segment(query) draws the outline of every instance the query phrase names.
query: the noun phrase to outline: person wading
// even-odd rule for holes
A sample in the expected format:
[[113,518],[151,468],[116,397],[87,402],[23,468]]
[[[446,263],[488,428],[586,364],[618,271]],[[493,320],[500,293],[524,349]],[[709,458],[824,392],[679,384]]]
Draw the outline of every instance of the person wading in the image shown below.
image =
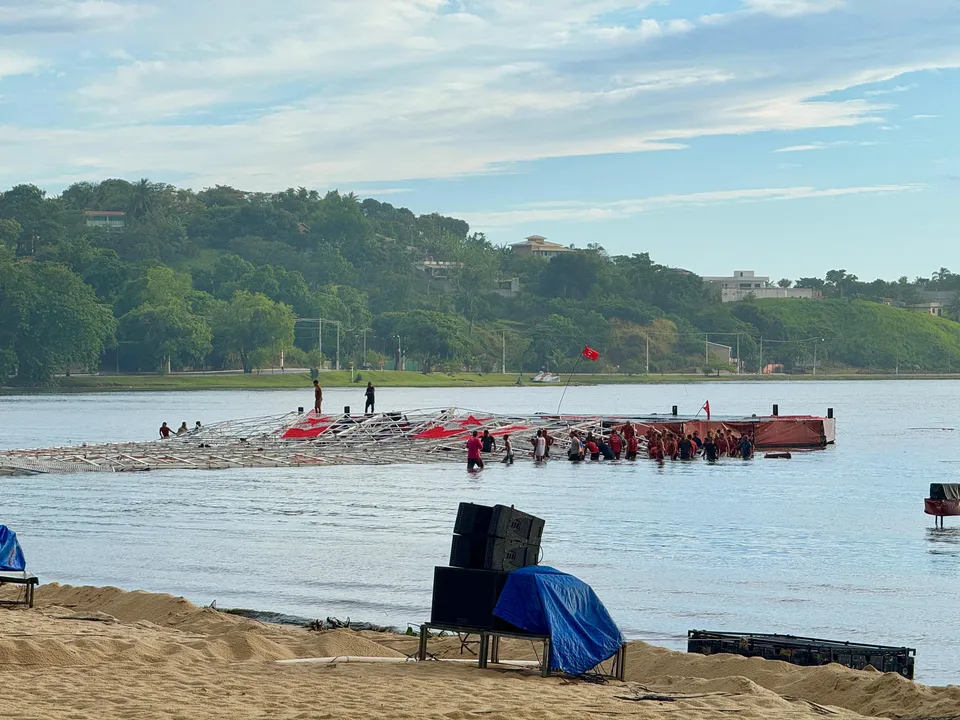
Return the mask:
[[315,401],[314,409],[318,415],[321,414],[321,410],[323,395],[322,388],[320,385],[318,379],[313,381]]
[[484,463],[481,457],[481,442],[478,436],[478,432],[474,431],[472,435],[466,442],[467,452],[467,471],[480,470],[484,469]]

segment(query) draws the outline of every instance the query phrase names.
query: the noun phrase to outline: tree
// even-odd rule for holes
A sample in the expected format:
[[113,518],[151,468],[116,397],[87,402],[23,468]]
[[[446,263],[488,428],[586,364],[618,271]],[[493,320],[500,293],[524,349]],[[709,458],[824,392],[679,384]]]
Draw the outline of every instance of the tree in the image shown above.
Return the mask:
[[816,277],[801,277],[795,282],[795,287],[800,288],[807,288],[817,290],[823,290],[826,284],[824,280]]
[[8,258],[3,274],[6,279],[0,303],[3,307],[0,316],[0,338],[4,339],[3,369],[6,374],[15,373],[21,382],[38,384],[50,382],[55,373],[69,371],[72,367],[94,368],[105,347],[112,342],[116,323],[108,306],[100,304],[93,290],[67,267],[50,263],[34,262],[11,265]]
[[0,219],[0,247],[5,246],[15,249],[22,230],[20,223],[13,219]]
[[200,364],[212,348],[212,331],[205,320],[191,313],[185,302],[174,302],[163,306],[141,305],[119,319],[119,340],[133,346],[137,355],[152,369],[165,372],[169,364],[184,365]]
[[789,289],[794,282],[786,278],[781,278],[777,283],[778,287],[785,289]]
[[949,318],[956,322],[960,322],[960,292],[956,292],[945,309]]
[[156,186],[144,177],[133,186],[128,215],[137,221],[143,221],[154,209],[156,197]]
[[225,352],[234,353],[240,360],[244,372],[253,372],[252,353],[259,349],[289,347],[293,345],[294,314],[289,306],[274,302],[264,295],[239,290],[230,301],[217,308],[212,319],[214,342]]

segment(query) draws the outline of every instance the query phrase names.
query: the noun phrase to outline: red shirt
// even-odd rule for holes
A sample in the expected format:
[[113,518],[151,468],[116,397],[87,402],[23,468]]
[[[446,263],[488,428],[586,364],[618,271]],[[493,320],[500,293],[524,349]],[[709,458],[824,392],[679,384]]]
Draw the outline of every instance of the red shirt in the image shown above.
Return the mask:
[[481,459],[481,450],[482,446],[479,438],[472,437],[467,440],[466,444],[468,456],[468,459]]
[[614,453],[619,453],[622,449],[622,440],[619,434],[614,433],[610,436],[610,440],[609,444]]
[[638,440],[635,435],[629,437],[627,441],[627,447],[629,452],[637,452],[638,448]]
[[167,437],[171,434],[172,430],[167,426],[160,428],[160,432],[161,436],[165,438]]
[[586,443],[587,450],[592,454],[599,453],[599,449],[596,443],[592,441]]

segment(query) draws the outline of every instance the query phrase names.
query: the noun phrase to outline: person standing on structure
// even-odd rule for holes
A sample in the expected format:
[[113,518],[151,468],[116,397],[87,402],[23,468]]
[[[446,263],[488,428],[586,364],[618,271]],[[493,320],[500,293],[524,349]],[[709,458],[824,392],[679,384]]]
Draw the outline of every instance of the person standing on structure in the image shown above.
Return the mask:
[[323,396],[322,388],[320,385],[318,379],[313,381],[315,401],[314,409],[318,415],[321,413],[321,409]]
[[365,415],[372,415],[375,411],[375,389],[371,382],[368,382],[365,392],[365,407],[364,411]]

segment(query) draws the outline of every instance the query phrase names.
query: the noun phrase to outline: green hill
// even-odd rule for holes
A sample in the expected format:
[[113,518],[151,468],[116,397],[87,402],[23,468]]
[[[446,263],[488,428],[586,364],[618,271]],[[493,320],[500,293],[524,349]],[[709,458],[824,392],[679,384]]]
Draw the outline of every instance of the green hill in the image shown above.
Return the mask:
[[[765,361],[806,364],[817,344],[819,364],[838,364],[851,367],[887,371],[898,367],[905,371],[947,373],[960,371],[960,324],[920,312],[890,307],[883,304],[859,300],[828,299],[820,301],[794,300],[767,300],[739,303],[734,306],[734,315],[758,329],[767,342],[764,353]],[[818,343],[812,338],[823,338],[823,343]],[[782,344],[775,340],[790,341]]]

